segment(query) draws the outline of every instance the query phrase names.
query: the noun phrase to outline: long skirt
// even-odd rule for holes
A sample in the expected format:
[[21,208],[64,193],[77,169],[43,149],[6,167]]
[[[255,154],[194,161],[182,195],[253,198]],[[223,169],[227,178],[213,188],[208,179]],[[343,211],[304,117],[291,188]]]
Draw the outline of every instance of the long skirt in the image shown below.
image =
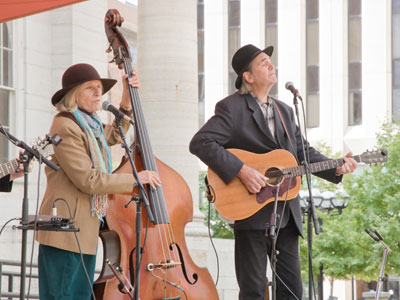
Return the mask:
[[39,247],[38,266],[39,272],[39,294],[41,300],[90,300],[96,260],[96,255],[91,255],[83,254],[83,259],[89,278],[89,280],[86,275],[81,260],[80,254],[40,244]]

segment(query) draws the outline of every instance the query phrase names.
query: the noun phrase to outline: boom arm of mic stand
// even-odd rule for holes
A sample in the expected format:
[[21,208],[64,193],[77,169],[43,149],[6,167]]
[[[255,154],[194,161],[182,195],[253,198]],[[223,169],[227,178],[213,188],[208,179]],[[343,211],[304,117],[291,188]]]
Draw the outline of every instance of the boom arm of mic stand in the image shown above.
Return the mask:
[[36,157],[39,161],[43,162],[48,166],[54,170],[57,171],[59,170],[59,167],[43,156],[37,151],[36,151],[29,146],[24,142],[18,139],[11,134],[5,132],[0,126],[0,131],[4,136],[10,140],[17,146],[23,149],[32,156]]
[[320,232],[314,203],[312,195],[310,171],[306,153],[305,148],[305,144],[301,129],[301,125],[299,115],[297,96],[295,95],[293,99],[293,101],[295,108],[297,120],[300,132],[300,137],[301,141],[304,160],[305,173],[307,182],[307,185],[309,193],[309,199],[310,213],[311,213],[314,226],[315,233],[317,236]]

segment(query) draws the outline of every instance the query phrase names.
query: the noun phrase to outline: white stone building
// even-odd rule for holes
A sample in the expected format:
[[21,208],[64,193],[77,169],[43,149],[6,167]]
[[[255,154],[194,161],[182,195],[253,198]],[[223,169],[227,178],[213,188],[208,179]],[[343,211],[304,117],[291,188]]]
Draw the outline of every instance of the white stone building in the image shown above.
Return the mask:
[[[101,75],[120,79],[121,75],[115,65],[108,65],[113,55],[104,53],[108,46],[104,30],[104,16],[108,8],[117,8],[125,19],[122,30],[128,42],[142,83],[140,94],[154,153],[183,176],[191,189],[194,203],[194,221],[186,226],[187,242],[194,259],[200,266],[215,265],[215,258],[207,254],[211,250],[203,217],[198,208],[198,168],[196,159],[188,151],[189,140],[198,129],[197,73],[196,2],[183,0],[163,1],[143,1],[140,5],[140,11],[135,3],[120,1],[89,0],[81,3],[42,13],[0,24],[0,56],[0,122],[15,136],[25,141],[30,141],[47,133],[56,111],[49,101],[53,93],[61,88],[61,77],[64,70],[72,64],[82,62],[93,64]],[[14,182],[13,192],[0,194],[0,225],[11,218],[21,216],[23,189],[22,178]],[[0,258],[7,260],[21,260],[21,232],[12,228],[13,222],[6,227],[0,238]],[[29,214],[34,214],[45,190],[46,182],[43,170],[38,177],[39,168],[36,163],[29,177]],[[0,160],[4,162],[17,156],[18,149],[0,136]],[[232,284],[227,280],[224,288],[220,288],[221,298],[229,299]],[[117,101],[121,93],[121,83],[105,98]],[[114,146],[113,153],[115,161],[119,161],[122,151]],[[30,231],[27,260],[30,261],[32,235]],[[228,276],[234,281],[233,268],[226,268]],[[104,120],[111,121],[111,116],[102,112]],[[17,279],[14,284],[14,291],[19,291]],[[34,263],[38,252],[35,244]],[[37,292],[36,283],[31,290]],[[220,249],[227,243],[221,242]],[[7,283],[3,280],[3,290]]]
[[202,101],[205,101],[205,120],[212,115],[215,103],[227,95],[232,91],[231,60],[231,53],[240,46],[251,43],[261,48],[271,45],[276,46],[272,58],[278,70],[278,86],[273,92],[279,99],[292,105],[292,96],[284,87],[286,82],[291,80],[304,98],[308,120],[308,136],[310,141],[324,140],[332,146],[334,151],[353,151],[355,154],[375,145],[375,133],[383,121],[389,120],[399,107],[399,60],[398,1],[346,0],[240,0],[210,1],[204,0],[199,4],[203,11],[204,37],[201,44],[204,61]]
[[[383,121],[392,117],[400,107],[400,0],[198,0],[198,33],[199,51],[196,51],[196,1],[180,0],[157,1],[153,0],[139,0],[139,13],[137,6],[112,0],[90,0],[85,2],[1,24],[0,31],[0,121],[12,134],[25,141],[29,141],[48,132],[55,110],[50,103],[50,96],[59,89],[62,72],[71,64],[85,62],[93,64],[102,75],[119,79],[118,69],[106,62],[111,59],[104,51],[107,47],[103,19],[108,8],[117,8],[126,19],[123,30],[129,42],[142,83],[141,96],[155,155],[181,173],[190,186],[195,204],[194,216],[195,222],[187,226],[187,241],[195,260],[201,265],[207,265],[215,280],[216,261],[198,210],[197,166],[196,159],[188,153],[188,142],[200,125],[211,116],[216,102],[232,92],[232,81],[235,76],[229,66],[233,52],[242,45],[252,43],[261,48],[273,44],[275,48],[273,60],[278,70],[278,86],[273,92],[278,98],[291,104],[291,94],[283,87],[287,81],[292,81],[303,96],[308,114],[308,138],[312,143],[323,139],[337,151],[360,153],[375,145],[375,133]],[[229,300],[237,298],[237,284],[234,276],[233,241],[216,240],[216,244],[220,259],[221,272],[218,287],[220,299]],[[23,188],[23,180],[17,180],[12,193],[0,195],[0,224],[21,215]],[[8,226],[0,237],[0,258],[20,260],[21,232]],[[33,215],[45,189],[45,177],[42,171],[39,185],[37,163],[29,178],[29,213]],[[19,150],[0,136],[0,160],[3,162],[16,156]],[[115,88],[110,97],[113,101],[120,96],[120,88]],[[352,299],[348,287],[338,299]],[[199,79],[199,94],[196,85],[196,71]],[[115,156],[121,155],[121,150],[114,149]],[[32,238],[30,233],[29,255]]]
[[[235,91],[233,85],[236,76],[231,67],[232,54],[241,46],[251,43],[262,49],[270,45],[276,47],[271,59],[277,68],[278,85],[270,92],[279,99],[293,106],[292,95],[285,87],[285,82],[292,81],[303,97],[307,119],[306,123],[308,139],[312,144],[322,140],[331,146],[333,151],[360,153],[375,147],[375,135],[383,121],[392,120],[393,115],[398,115],[400,102],[400,1],[394,0],[229,0],[222,1],[199,0],[198,40],[199,44],[199,107],[204,110],[203,116],[200,109],[200,125],[213,115],[215,103]],[[342,299],[352,299],[351,284],[335,282],[335,295]],[[325,300],[328,289],[326,285]]]

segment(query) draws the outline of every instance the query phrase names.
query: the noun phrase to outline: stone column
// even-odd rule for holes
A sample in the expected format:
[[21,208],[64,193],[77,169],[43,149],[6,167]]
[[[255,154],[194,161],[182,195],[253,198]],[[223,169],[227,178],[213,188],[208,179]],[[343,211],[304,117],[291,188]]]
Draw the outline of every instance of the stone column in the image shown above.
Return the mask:
[[197,160],[188,150],[190,140],[198,128],[198,98],[197,75],[197,16],[195,0],[140,0],[138,8],[138,60],[137,67],[142,86],[140,92],[142,104],[150,137],[155,155],[164,162],[176,170],[186,181],[192,193],[194,210],[193,222],[186,229],[186,234],[200,236],[207,234],[206,227],[202,224],[203,216],[198,208],[198,177],[199,165]]

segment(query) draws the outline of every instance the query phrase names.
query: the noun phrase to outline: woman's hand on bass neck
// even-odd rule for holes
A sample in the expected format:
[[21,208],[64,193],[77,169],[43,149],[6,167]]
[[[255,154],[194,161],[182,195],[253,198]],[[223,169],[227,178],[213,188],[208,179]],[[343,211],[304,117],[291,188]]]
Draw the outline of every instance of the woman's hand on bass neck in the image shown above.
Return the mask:
[[[123,90],[122,99],[120,104],[121,108],[125,109],[126,110],[130,110],[131,108],[131,104],[128,86],[127,81],[128,76],[129,75],[125,74],[122,76]],[[136,71],[132,71],[132,77],[128,79],[129,85],[132,87],[140,89],[140,82],[137,74]]]

